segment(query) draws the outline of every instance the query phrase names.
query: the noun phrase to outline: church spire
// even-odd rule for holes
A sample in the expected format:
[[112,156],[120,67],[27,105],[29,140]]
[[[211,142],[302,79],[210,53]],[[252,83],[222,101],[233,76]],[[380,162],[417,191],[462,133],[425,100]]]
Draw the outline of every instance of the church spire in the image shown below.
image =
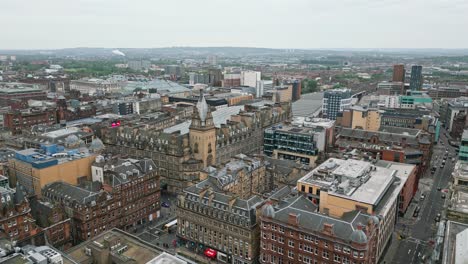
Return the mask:
[[194,128],[210,128],[214,126],[213,121],[212,112],[211,114],[210,108],[206,101],[205,97],[202,91],[200,91],[200,96],[197,103],[193,113],[191,127]]
[[202,90],[201,89],[199,99],[196,106],[199,114],[200,120],[203,122],[205,122],[208,114],[209,108],[209,107],[204,96],[204,94]]

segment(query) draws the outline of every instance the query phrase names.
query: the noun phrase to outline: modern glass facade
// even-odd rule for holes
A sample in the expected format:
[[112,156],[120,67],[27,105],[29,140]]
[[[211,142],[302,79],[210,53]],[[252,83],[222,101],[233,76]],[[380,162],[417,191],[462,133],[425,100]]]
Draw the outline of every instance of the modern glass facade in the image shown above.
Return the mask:
[[[295,160],[299,159],[301,163],[307,164],[311,161],[308,158],[294,155],[294,153],[310,156],[314,156],[318,155],[318,149],[316,144],[314,141],[314,134],[310,134],[291,131],[279,130],[275,128],[267,128],[264,133],[264,153],[268,156],[273,156],[273,153],[276,149],[282,152],[278,158],[284,159]],[[301,130],[301,127],[296,129]],[[283,153],[288,152],[292,154]]]
[[459,151],[459,160],[468,161],[468,130],[464,130],[462,137],[462,138]]

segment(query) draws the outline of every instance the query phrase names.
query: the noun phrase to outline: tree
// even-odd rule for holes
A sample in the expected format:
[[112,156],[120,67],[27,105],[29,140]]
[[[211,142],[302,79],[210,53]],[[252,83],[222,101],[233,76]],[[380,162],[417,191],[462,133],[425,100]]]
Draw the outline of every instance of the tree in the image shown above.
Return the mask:
[[318,91],[318,85],[316,81],[314,80],[304,79],[302,83],[302,89],[301,93],[304,94],[306,94],[316,92]]

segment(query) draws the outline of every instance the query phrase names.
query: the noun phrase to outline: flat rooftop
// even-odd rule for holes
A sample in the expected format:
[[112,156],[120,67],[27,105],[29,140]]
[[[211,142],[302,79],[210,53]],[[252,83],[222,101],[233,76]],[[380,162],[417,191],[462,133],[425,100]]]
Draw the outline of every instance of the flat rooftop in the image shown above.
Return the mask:
[[70,128],[66,128],[53,131],[44,133],[43,132],[42,136],[54,139],[54,138],[63,137],[75,134],[81,131],[81,129],[77,127],[68,127]]
[[334,126],[335,122],[336,121],[324,118],[319,118],[300,116],[294,116],[293,119],[291,123],[294,125],[301,125],[305,127],[319,127],[330,128]]
[[443,258],[442,263],[452,263],[456,264],[460,263],[462,264],[467,262],[456,262],[457,259],[462,259],[466,260],[468,257],[468,252],[466,251],[468,243],[468,233],[467,235],[468,228],[468,224],[451,221],[447,221],[445,232],[444,244],[443,253]]
[[106,245],[106,241],[114,241],[119,240],[122,247],[127,245],[127,249],[122,252],[119,256],[129,259],[133,259],[137,263],[147,263],[154,259],[161,254],[163,250],[142,240],[137,237],[118,229],[114,228],[76,246],[68,250],[67,252],[70,258],[79,263],[92,263],[92,257],[85,254],[85,248],[94,247],[105,249],[107,250]]
[[[378,167],[369,162],[350,159],[346,160],[331,158],[310,172],[298,181],[300,183],[311,184],[327,188],[330,195],[343,197],[360,202],[368,204],[377,205],[391,185],[394,180],[395,170],[383,167]],[[345,191],[340,191],[341,187]]]
[[308,127],[297,126],[291,125],[293,126],[287,125],[277,125],[270,128],[268,129],[271,130],[280,131],[295,134],[299,134],[312,135],[316,132],[318,131],[322,131],[324,130],[320,127],[316,128]]
[[453,195],[452,204],[452,210],[465,213],[466,214],[468,214],[468,192],[465,192],[461,190],[456,190]]

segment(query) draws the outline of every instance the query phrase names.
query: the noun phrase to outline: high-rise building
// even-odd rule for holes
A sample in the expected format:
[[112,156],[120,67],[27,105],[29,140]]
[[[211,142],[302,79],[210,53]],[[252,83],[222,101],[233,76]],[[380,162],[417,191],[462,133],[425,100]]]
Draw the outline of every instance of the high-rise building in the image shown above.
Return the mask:
[[393,79],[392,77],[393,82],[400,82],[404,83],[405,81],[405,72],[406,74],[405,68],[403,64],[398,64],[393,66]]
[[301,98],[302,84],[300,80],[295,80],[292,82],[293,88],[293,95],[292,100],[295,101],[299,100]]
[[210,55],[206,57],[208,58],[207,59],[206,62],[210,65],[214,66],[217,65],[218,61],[218,57],[215,55]]
[[422,66],[413,65],[411,70],[410,89],[413,90],[421,90],[423,82],[422,71]]
[[256,86],[256,98],[261,98],[263,96],[265,89],[265,81],[257,81]]
[[260,81],[261,79],[261,72],[255,71],[242,71],[241,74],[241,85],[243,86],[256,87],[257,85],[257,81]]
[[337,89],[330,90],[325,92],[322,105],[322,110],[323,116],[327,118],[332,120],[336,120],[337,114],[350,107],[352,99],[351,90],[347,88]]

